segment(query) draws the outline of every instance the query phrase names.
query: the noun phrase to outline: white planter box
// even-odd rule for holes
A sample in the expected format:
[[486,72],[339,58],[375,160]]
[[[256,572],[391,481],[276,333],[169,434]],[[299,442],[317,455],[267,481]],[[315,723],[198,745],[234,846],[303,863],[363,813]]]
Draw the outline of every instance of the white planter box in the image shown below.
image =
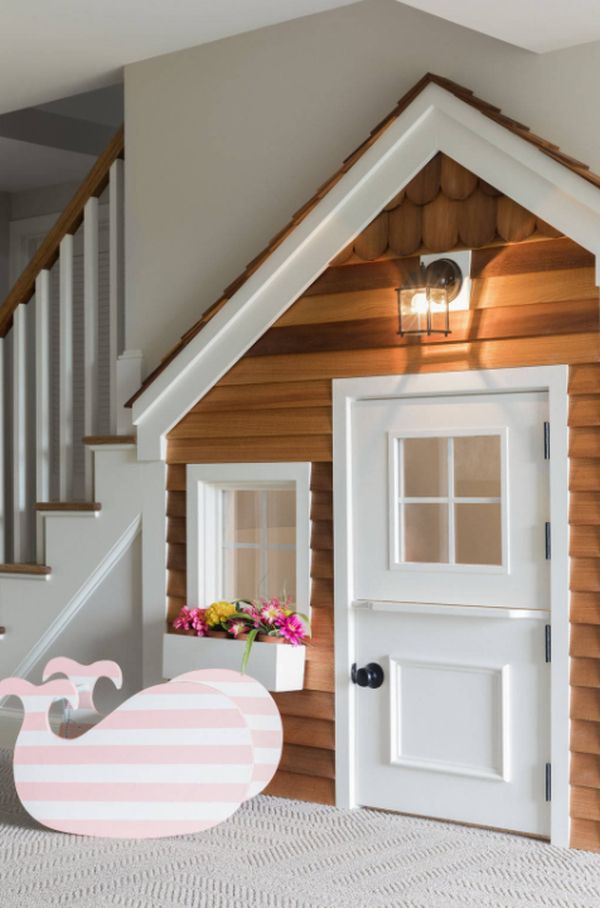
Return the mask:
[[[163,676],[168,679],[189,671],[206,668],[225,668],[240,671],[241,663],[246,641],[206,637],[196,637],[179,634],[165,634],[163,646]],[[302,645],[273,644],[254,641],[247,666],[246,673],[257,680],[269,691],[277,692],[303,689],[306,648]]]

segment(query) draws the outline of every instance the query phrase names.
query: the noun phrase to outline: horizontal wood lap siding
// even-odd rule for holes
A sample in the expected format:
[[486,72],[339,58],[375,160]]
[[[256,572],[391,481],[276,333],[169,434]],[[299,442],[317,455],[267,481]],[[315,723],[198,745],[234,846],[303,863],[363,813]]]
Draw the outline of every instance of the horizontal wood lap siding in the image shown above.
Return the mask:
[[284,751],[280,769],[266,791],[270,794],[287,797],[295,797],[333,805],[335,799],[335,753],[333,650],[333,529],[332,500],[332,463],[314,463],[311,472],[311,596],[312,640],[308,647],[304,691],[274,694],[283,718],[284,738]]
[[596,364],[572,367],[569,381],[570,472],[571,640],[570,644],[571,666],[571,811],[572,821],[571,842],[574,847],[596,851],[600,850],[600,444],[600,366]]
[[169,622],[174,619],[182,606],[186,604],[186,566],[187,562],[186,509],[186,467],[182,464],[169,464],[167,472],[167,593],[168,598],[167,609]]
[[600,850],[600,814],[597,807],[600,788],[600,384],[598,306],[593,257],[566,238],[547,239],[475,250],[472,259],[472,311],[454,317],[449,339],[400,339],[395,332],[395,287],[415,267],[416,259],[387,259],[332,265],[170,434],[168,448],[169,611],[171,616],[185,600],[185,463],[302,460],[313,462],[311,519],[313,638],[308,654],[306,691],[277,696],[286,729],[283,765],[269,788],[270,793],[332,803],[334,795],[333,678],[333,541],[331,481],[331,380],[335,378],[415,372],[508,367],[570,363],[570,446],[573,686],[572,845]]

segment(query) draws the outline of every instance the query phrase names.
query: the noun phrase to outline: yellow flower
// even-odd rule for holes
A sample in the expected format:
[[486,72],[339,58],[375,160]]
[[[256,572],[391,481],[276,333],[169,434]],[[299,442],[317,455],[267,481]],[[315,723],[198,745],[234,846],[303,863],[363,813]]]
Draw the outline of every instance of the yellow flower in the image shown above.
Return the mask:
[[232,603],[225,601],[220,601],[211,604],[207,609],[205,615],[205,620],[209,627],[214,627],[219,625],[229,617],[236,612],[236,608]]

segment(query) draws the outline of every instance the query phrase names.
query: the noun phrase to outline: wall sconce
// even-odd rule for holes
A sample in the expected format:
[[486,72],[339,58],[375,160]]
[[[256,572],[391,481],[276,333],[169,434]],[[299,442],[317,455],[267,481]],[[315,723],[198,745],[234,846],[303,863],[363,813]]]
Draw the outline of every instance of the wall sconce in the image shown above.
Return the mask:
[[446,336],[450,334],[450,315],[451,303],[458,298],[463,286],[463,272],[454,258],[443,257],[437,258],[427,257],[431,260],[427,264],[421,260],[418,278],[409,286],[397,288],[397,293],[399,328],[398,332],[402,337],[409,334],[422,335],[442,334]]

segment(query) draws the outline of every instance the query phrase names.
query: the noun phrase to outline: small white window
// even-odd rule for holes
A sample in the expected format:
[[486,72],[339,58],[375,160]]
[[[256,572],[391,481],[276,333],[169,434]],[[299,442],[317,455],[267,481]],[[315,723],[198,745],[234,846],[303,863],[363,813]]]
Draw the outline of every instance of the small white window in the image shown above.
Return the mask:
[[204,607],[216,600],[252,599],[289,596],[298,610],[308,612],[310,551],[309,516],[310,501],[309,494],[310,463],[261,463],[254,464],[189,465],[187,469],[188,504],[188,603]]

